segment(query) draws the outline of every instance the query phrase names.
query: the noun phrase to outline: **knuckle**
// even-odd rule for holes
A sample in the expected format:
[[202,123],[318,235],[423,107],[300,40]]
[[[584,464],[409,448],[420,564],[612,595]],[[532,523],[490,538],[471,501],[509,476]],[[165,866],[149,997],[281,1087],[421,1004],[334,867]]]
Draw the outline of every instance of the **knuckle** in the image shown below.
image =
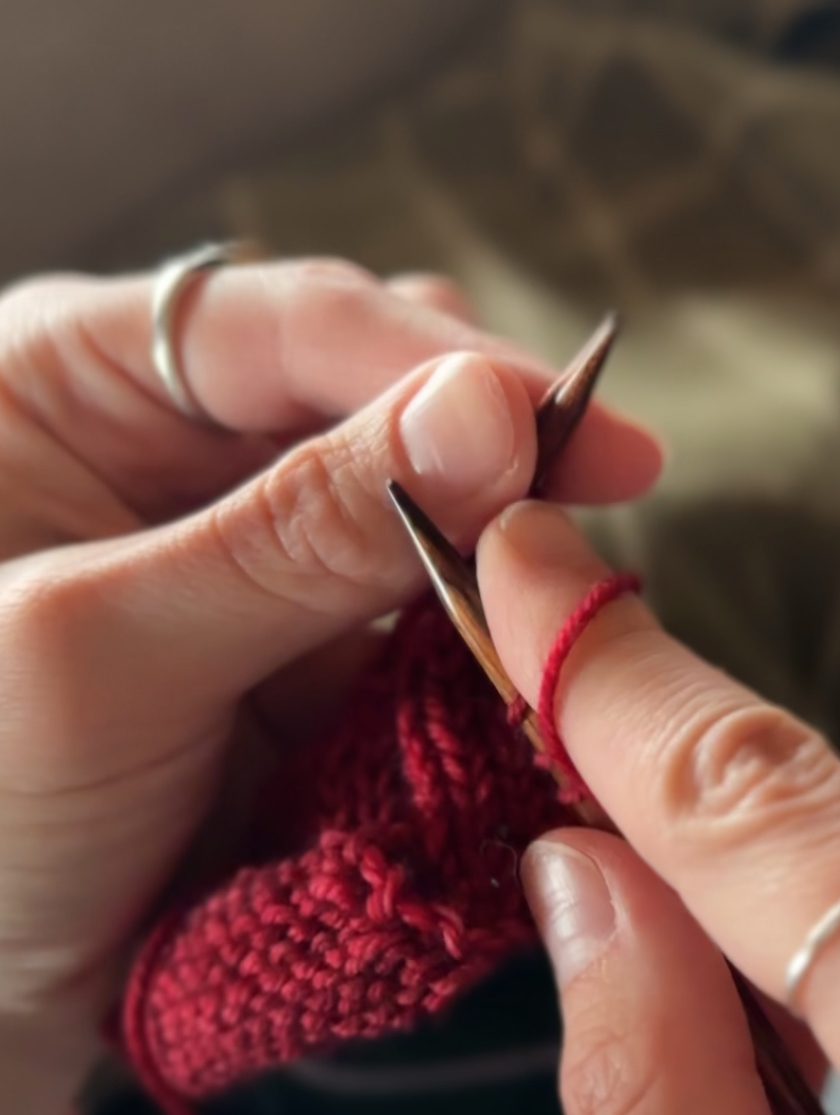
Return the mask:
[[362,525],[374,501],[360,480],[351,448],[336,438],[319,447],[303,447],[286,466],[268,478],[266,496],[271,508],[276,538],[281,549],[297,567],[322,575],[359,584],[369,581],[373,573],[373,557],[369,536]]
[[326,257],[318,257],[300,261],[295,266],[296,277],[302,285],[313,287],[325,292],[350,290],[355,293],[365,290],[373,285],[379,285],[374,275],[362,266],[340,258]]
[[644,1027],[618,1027],[614,1022],[608,1026],[600,1024],[575,1035],[564,1054],[561,1066],[561,1095],[567,1115],[637,1115],[647,1108],[647,1102],[655,1087],[657,1075],[655,1058],[650,1037]]
[[368,283],[377,281],[372,272],[360,264],[342,257],[334,256],[316,256],[299,261],[298,266],[302,275],[307,276],[320,281],[342,283]]
[[398,288],[417,292],[421,294],[426,293],[432,296],[451,296],[466,300],[466,296],[462,288],[457,282],[446,275],[434,272],[408,272],[395,276],[391,281],[391,285]]
[[665,748],[659,782],[667,818],[676,823],[674,831],[690,833],[695,824],[724,844],[771,825],[800,820],[840,791],[840,764],[818,733],[782,708],[758,702],[737,704],[710,717],[700,714],[690,717]]
[[[226,551],[247,578],[272,595],[305,599],[309,608],[331,607],[334,593],[371,585],[376,575],[377,559],[368,523],[378,511],[375,498],[363,483],[352,448],[340,439],[322,438],[317,444],[305,445],[290,454],[276,469],[259,478],[252,488],[246,513],[257,524],[256,533],[241,531],[237,522],[222,511],[216,516],[215,526]],[[317,583],[318,593],[311,591]],[[243,544],[243,536],[251,540]]]
[[462,287],[454,280],[444,275],[433,273],[418,273],[401,274],[390,283],[398,292],[418,300],[443,311],[452,312],[464,318],[472,318],[475,312],[470,299]]
[[251,266],[251,273],[277,306],[275,329],[276,360],[290,386],[297,383],[298,347],[303,339],[321,335],[326,324],[330,333],[340,336],[351,336],[359,318],[368,313],[370,304],[380,286],[376,278],[360,266],[341,259],[327,258],[310,258],[284,263],[258,263]]
[[296,265],[295,276],[298,296],[314,319],[330,322],[332,328],[340,328],[345,321],[351,321],[382,289],[375,277],[361,267],[342,260],[320,259],[306,261]]
[[74,642],[80,628],[91,616],[93,588],[90,578],[69,575],[44,568],[20,574],[4,587],[3,597],[4,629],[20,651],[40,655],[47,653],[52,657]]

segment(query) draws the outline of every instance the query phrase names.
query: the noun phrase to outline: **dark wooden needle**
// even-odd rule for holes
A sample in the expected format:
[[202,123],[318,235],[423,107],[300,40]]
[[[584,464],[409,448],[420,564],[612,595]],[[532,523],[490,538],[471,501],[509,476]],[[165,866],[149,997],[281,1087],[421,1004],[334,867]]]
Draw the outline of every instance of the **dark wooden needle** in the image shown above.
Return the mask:
[[538,451],[532,494],[539,495],[548,480],[552,468],[558,460],[586,411],[596,385],[619,331],[619,321],[616,313],[609,313],[542,399],[536,413]]
[[[429,576],[438,598],[450,619],[507,706],[518,698],[518,692],[502,665],[490,635],[480,598],[473,564],[462,557],[440,530],[399,484],[392,480],[388,486],[389,494]],[[610,821],[594,801],[586,801],[573,808],[582,823],[611,829]],[[521,723],[522,730],[536,750],[544,751],[544,744],[535,711],[528,709]],[[559,784],[564,785],[562,772],[551,770]]]
[[[489,635],[472,563],[465,560],[402,486],[391,480],[388,491],[445,610],[498,692],[508,705],[519,695],[501,663]],[[602,322],[543,397],[536,411],[538,458],[533,492],[541,477],[545,477],[562,452],[586,412],[597,379],[606,361],[618,330],[617,316],[611,312]],[[532,712],[523,723],[525,733],[537,749],[543,750],[543,742]]]

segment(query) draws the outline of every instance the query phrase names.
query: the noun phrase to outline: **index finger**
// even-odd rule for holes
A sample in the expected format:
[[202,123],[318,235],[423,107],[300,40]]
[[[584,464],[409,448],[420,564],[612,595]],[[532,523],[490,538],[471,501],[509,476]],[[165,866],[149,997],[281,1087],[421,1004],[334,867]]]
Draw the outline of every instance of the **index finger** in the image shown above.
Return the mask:
[[[703,661],[663,631],[641,600],[626,596],[611,603],[584,632],[563,668],[554,711],[569,753],[602,805],[640,853],[678,892],[702,925],[744,973],[776,999],[784,999],[787,965],[811,928],[840,897],[840,763],[816,731]],[[559,510],[544,504],[524,503],[507,510],[483,534],[478,553],[478,576],[489,625],[503,662],[524,696],[535,705],[545,659],[564,621],[590,587],[605,576],[606,568]],[[840,1015],[831,989],[840,973],[840,934],[823,952],[798,1002],[835,1064],[840,1063]]]
[[[535,403],[556,371],[520,350],[414,298],[403,297],[360,268],[337,260],[299,260],[225,267],[207,273],[185,291],[178,307],[173,338],[184,377],[199,406],[224,428],[239,433],[266,433],[286,439],[309,433],[362,407],[427,360],[455,351],[473,351],[516,366]],[[182,418],[160,382],[150,359],[153,276],[108,279],[77,277],[34,280],[0,299],[0,373],[23,410],[32,412],[37,424],[114,484],[133,506],[143,507],[169,489],[210,497],[266,461],[265,445],[243,456],[243,447],[230,436],[222,449],[219,434]],[[659,452],[649,435],[633,424],[596,407],[582,426],[565,460],[563,497],[593,502],[632,497],[647,489],[659,470]]]

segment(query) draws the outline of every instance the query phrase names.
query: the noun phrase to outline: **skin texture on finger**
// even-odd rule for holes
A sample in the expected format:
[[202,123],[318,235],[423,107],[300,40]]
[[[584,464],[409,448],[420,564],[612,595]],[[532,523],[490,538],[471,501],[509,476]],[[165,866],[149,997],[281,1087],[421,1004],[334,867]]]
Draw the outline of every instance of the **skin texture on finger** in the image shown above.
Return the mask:
[[[226,707],[281,665],[401,603],[423,585],[419,563],[386,494],[389,477],[400,479],[465,543],[472,543],[487,519],[529,487],[535,459],[535,425],[530,401],[515,371],[467,353],[431,363],[330,433],[303,444],[253,481],[212,507],[180,522],[106,543],[65,548],[0,566],[0,620],[8,654],[29,684],[0,685],[0,709],[12,724],[28,709],[34,737],[23,760],[30,779],[61,780],[65,759],[78,782],[115,776],[206,734]],[[109,725],[123,721],[132,746],[111,749]],[[164,726],[148,733],[149,705],[166,713]],[[36,692],[48,675],[55,700],[43,702]],[[56,735],[74,740],[62,757],[53,754]],[[56,714],[64,720],[60,729],[49,722]],[[46,749],[38,762],[38,738]],[[131,725],[148,736],[143,744]]]
[[[708,933],[753,982],[778,1000],[783,1000],[785,968],[810,927],[837,898],[837,850],[840,845],[840,762],[814,731],[707,664],[663,632],[639,599],[626,597],[612,603],[586,630],[563,669],[557,696],[557,723],[571,756],[603,807],[642,855],[678,892]],[[493,638],[514,681],[532,705],[536,700],[545,658],[563,622],[590,587],[608,572],[563,513],[545,505],[525,504],[507,510],[482,536],[478,554],[479,582]],[[840,1021],[831,989],[840,972],[840,940],[819,959],[819,978],[806,983],[800,1005],[832,1060],[840,1060]]]
[[622,841],[602,833],[571,830],[546,835],[525,853],[521,873],[526,895],[551,959],[561,991],[564,1037],[561,1067],[561,1094],[567,1115],[670,1115],[677,1111],[687,1115],[769,1115],[745,1016],[724,960],[676,896]]
[[[30,421],[52,436],[68,457],[83,463],[137,513],[152,521],[182,513],[221,493],[267,464],[281,444],[326,426],[372,400],[423,361],[446,352],[468,348],[516,364],[535,404],[555,371],[531,357],[428,304],[430,279],[423,297],[406,298],[358,268],[331,260],[229,267],[201,277],[184,295],[175,329],[182,368],[199,403],[236,436],[186,420],[174,410],[154,372],[150,361],[152,280],[148,276],[106,280],[65,277],[27,283],[0,299],[0,379]],[[598,502],[639,494],[659,470],[659,449],[638,426],[596,408],[570,447],[562,496]]]

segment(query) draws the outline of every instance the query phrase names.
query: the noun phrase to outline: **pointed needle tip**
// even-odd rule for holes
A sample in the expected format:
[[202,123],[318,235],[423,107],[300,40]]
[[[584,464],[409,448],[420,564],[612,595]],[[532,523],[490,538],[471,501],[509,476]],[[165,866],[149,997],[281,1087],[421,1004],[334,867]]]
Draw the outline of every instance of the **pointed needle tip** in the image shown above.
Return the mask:
[[618,334],[620,326],[618,314],[612,311],[605,315],[601,322],[572,360],[556,383],[550,388],[537,410],[538,450],[538,462],[535,477],[535,491],[540,489],[550,469],[565,448],[584,415],[598,379]]
[[415,544],[419,542],[421,537],[435,532],[434,526],[422,510],[414,501],[400,483],[390,478],[386,485],[388,494],[405,527]]
[[426,517],[422,511],[414,502],[399,482],[389,478],[386,486],[389,497],[401,519],[408,533],[416,544],[418,540],[418,535]]
[[469,567],[445,535],[399,483],[392,479],[387,482],[387,490],[392,502],[421,561],[429,574],[438,593],[447,593],[449,584],[458,585],[466,592],[472,587]]
[[548,391],[539,409],[542,414],[561,406],[568,412],[571,404],[581,412],[604,366],[621,328],[619,316],[616,312],[610,310],[570,362],[558,380]]
[[405,495],[404,490],[398,482],[392,479],[388,479],[386,483],[386,489],[391,501],[398,510],[401,510],[402,497]]
[[621,322],[618,314],[614,311],[609,311],[605,316],[573,360],[566,374],[565,385],[569,385],[577,380],[589,380],[594,381],[601,370],[621,329]]
[[609,333],[614,337],[619,332],[622,326],[622,321],[619,312],[614,309],[610,309],[605,313],[598,329]]

